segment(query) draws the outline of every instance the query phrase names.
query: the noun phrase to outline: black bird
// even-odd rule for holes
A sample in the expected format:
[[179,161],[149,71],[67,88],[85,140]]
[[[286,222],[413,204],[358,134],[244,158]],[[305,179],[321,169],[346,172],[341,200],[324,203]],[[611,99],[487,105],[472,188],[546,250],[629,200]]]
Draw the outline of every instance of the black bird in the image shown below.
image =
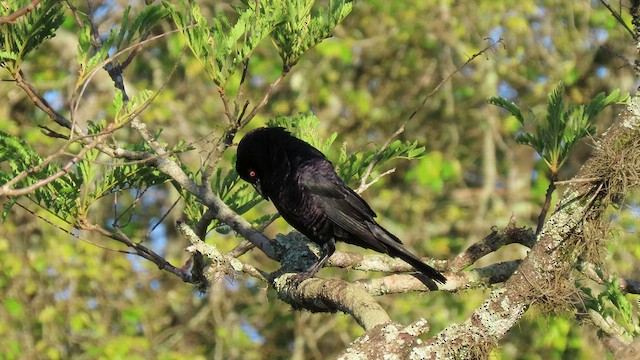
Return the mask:
[[416,269],[437,282],[445,283],[446,279],[442,274],[422,261],[403,247],[401,241],[375,221],[376,214],[362,198],[345,184],[337,175],[332,165],[320,151],[307,143],[293,136],[282,127],[269,127],[252,130],[238,144],[236,168],[240,177],[253,185],[264,198],[271,200],[283,218],[292,226],[321,247],[323,256],[305,274],[312,277],[334,252],[336,241],[341,241],[401,258]]

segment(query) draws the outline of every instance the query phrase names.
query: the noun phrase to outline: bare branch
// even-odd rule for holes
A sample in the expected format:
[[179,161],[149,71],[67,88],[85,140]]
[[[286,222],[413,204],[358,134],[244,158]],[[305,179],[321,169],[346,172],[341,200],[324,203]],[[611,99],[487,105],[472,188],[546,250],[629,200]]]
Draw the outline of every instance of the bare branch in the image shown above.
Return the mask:
[[406,126],[424,106],[428,101],[440,88],[444,84],[450,80],[453,76],[459,72],[475,59],[490,50],[495,50],[499,44],[504,45],[503,40],[501,39],[495,42],[492,41],[488,46],[476,53],[470,56],[467,61],[458,67],[452,72],[441,80],[434,88],[433,90],[426,95],[422,102],[410,115],[404,122],[386,141],[380,149],[374,156],[371,162],[368,166],[361,180],[361,183],[357,191],[359,193],[365,190],[369,186],[366,186],[366,181],[375,166],[379,161],[382,153],[389,145],[393,139],[394,139],[404,131]]
[[[242,263],[241,261],[234,257],[221,253],[215,245],[203,242],[199,236],[184,222],[178,222],[177,227],[181,234],[182,234],[192,243],[192,247],[187,249],[193,253],[198,253],[203,255],[210,259],[217,265],[215,269],[211,269],[208,274],[206,279],[201,279],[210,282],[216,279],[214,274],[218,268],[222,270],[223,273],[233,275],[233,271],[242,272],[257,278],[266,281],[265,274],[251,265]],[[201,287],[206,287],[204,284],[200,284]]]
[[290,70],[290,68],[284,68],[279,77],[270,85],[267,91],[264,95],[262,99],[251,111],[244,119],[238,119],[241,128],[248,124],[263,107],[268,103],[269,99],[273,92],[277,89],[279,85],[286,76]]
[[624,20],[621,15],[621,14],[616,11],[604,0],[600,0],[601,3],[609,10],[612,15],[625,29],[635,40],[638,40],[634,32]]
[[493,229],[493,232],[480,241],[472,245],[464,251],[449,261],[445,267],[451,271],[459,271],[469,266],[488,254],[496,251],[506,244],[517,243],[531,248],[535,243],[535,237],[531,230],[524,228],[517,228],[515,224],[515,218],[512,218],[508,226],[502,230]]
[[36,213],[30,209],[18,202],[15,204],[31,215],[53,227],[81,241],[104,250],[114,252],[133,255],[134,253],[128,251],[110,248],[91,241],[87,240],[83,238],[76,232],[71,231],[60,226],[54,223],[50,220]]
[[[640,281],[635,280],[621,277],[617,277],[620,292],[631,294],[640,294]],[[599,284],[604,284],[603,280],[598,274],[596,270],[596,266],[591,263],[587,263],[582,267],[581,271],[586,277],[595,282]],[[610,278],[613,276],[609,274],[604,270],[602,270],[603,274],[605,278]]]
[[191,275],[183,269],[178,268],[172,265],[166,260],[164,258],[140,243],[132,241],[117,227],[115,232],[108,231],[99,225],[90,223],[87,219],[79,219],[78,223],[79,229],[83,230],[94,231],[104,236],[122,243],[128,247],[134,250],[136,255],[140,256],[156,264],[160,270],[165,270],[181,278],[185,282],[192,283],[193,281]]
[[356,191],[359,195],[365,191],[370,187],[377,182],[383,177],[387,175],[389,175],[395,172],[397,168],[393,168],[389,170],[388,170],[377,176],[369,182],[367,184],[365,180],[368,176],[367,177],[363,177],[362,180],[363,180],[360,185]]
[[558,173],[553,171],[552,174],[549,185],[546,192],[545,199],[543,206],[541,209],[538,219],[538,222],[535,235],[538,235],[541,231],[545,221],[551,202],[552,196],[556,188],[556,184]]
[[[428,258],[421,258],[424,262],[441,271],[445,270],[454,273],[461,271],[474,263],[481,258],[489,254],[498,250],[505,245],[516,243],[531,248],[535,242],[535,237],[530,229],[516,227],[515,223],[515,219],[512,219],[508,226],[502,230],[494,229],[491,234],[474,244],[450,260],[436,260]],[[390,272],[395,273],[416,271],[410,265],[401,260],[392,258],[385,255],[366,255],[337,251],[331,257],[328,262],[329,266],[341,268],[348,268],[358,270],[367,271]]]
[[450,292],[455,292],[469,289],[485,287],[506,281],[514,272],[520,264],[520,260],[497,263],[483,268],[475,269],[453,273],[447,272],[444,273],[447,279],[446,284],[439,284],[432,282],[427,286],[419,274],[394,274],[374,279],[359,280],[356,283],[361,286],[373,296],[379,296],[391,294],[413,292],[424,292],[440,290]]
[[37,93],[31,84],[25,81],[23,72],[21,70],[14,74],[14,78],[18,86],[24,90],[38,108],[45,112],[48,116],[58,124],[66,128],[71,129],[71,121],[70,121],[62,115],[53,109],[46,100]]

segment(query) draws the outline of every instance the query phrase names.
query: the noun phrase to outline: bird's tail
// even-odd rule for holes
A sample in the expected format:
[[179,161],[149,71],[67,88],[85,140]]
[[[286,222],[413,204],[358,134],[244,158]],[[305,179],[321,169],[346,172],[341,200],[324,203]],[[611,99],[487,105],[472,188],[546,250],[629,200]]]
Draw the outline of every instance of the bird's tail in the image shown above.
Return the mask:
[[397,246],[403,250],[395,253],[390,253],[390,255],[395,256],[400,258],[411,265],[417,270],[437,282],[444,284],[446,283],[446,279],[441,273],[430,266],[426,264],[422,261],[416,256],[410,253],[400,245],[401,246]]
[[425,263],[419,258],[403,247],[401,241],[394,235],[387,231],[387,230],[376,224],[369,225],[369,228],[377,239],[386,245],[388,254],[394,257],[397,257],[403,260],[412,266],[417,270],[435,281],[445,285],[446,279],[441,273]]

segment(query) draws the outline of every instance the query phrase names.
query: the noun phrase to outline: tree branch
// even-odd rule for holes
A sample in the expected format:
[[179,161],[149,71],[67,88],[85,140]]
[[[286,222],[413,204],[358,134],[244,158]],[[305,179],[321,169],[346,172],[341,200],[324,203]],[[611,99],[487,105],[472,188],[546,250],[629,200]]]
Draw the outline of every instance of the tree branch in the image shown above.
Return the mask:
[[[219,251],[215,245],[204,243],[201,239],[185,222],[179,221],[177,227],[181,234],[185,236],[192,244],[187,250],[195,254],[201,254],[213,261],[216,266],[210,269],[207,275],[207,279],[199,279],[211,282],[215,280],[215,274],[220,268],[224,274],[234,275],[234,271],[239,272],[243,272],[249,275],[257,278],[266,281],[265,274],[251,265],[244,263],[232,256],[226,255]],[[205,289],[208,287],[208,283],[198,284],[200,288]]]
[[11,187],[27,176],[41,170],[56,157],[61,155],[57,153],[49,157],[37,166],[27,171],[25,171],[19,174],[11,180],[0,187],[0,196],[19,196],[31,193],[42,187],[47,185],[59,178],[68,174],[73,166],[77,164],[80,159],[89,151],[94,148],[108,136],[112,133],[116,126],[112,123],[106,128],[104,132],[99,135],[90,143],[82,148],[68,163],[55,173],[28,186],[20,189],[12,189]]
[[138,132],[143,139],[158,155],[153,163],[160,171],[169,176],[178,184],[183,188],[195,196],[205,205],[211,209],[213,216],[228,225],[237,232],[255,245],[269,257],[273,259],[277,259],[274,246],[270,240],[261,233],[255,229],[242,217],[237,214],[216,195],[200,186],[195,183],[184,171],[179,164],[171,159],[166,149],[151,136],[145,124],[136,117],[131,122],[131,127]]
[[290,304],[295,309],[304,309],[314,312],[331,312],[342,311],[353,316],[357,323],[366,330],[370,330],[374,327],[391,321],[388,315],[369,293],[360,287],[341,280],[313,278],[303,279],[296,274],[288,273],[274,278],[272,283],[280,299]]
[[23,16],[29,12],[35,9],[37,5],[42,1],[40,0],[32,0],[32,2],[25,6],[10,14],[9,15],[0,17],[0,26],[4,25],[6,23],[12,23],[16,21],[19,17]]
[[[534,302],[539,301],[554,302],[553,296],[564,299],[564,294],[554,294],[552,289],[556,289],[571,278],[569,274],[577,258],[585,249],[576,242],[576,236],[580,239],[585,218],[595,222],[601,217],[606,203],[595,199],[605,199],[609,193],[616,194],[620,189],[603,187],[597,184],[572,184],[566,190],[538,237],[538,241],[517,271],[506,282],[504,286],[494,290],[486,301],[460,326],[450,326],[435,337],[414,350],[414,354],[432,354],[425,358],[431,358],[438,355],[445,357],[453,353],[459,358],[471,358],[484,349],[494,346],[519,319]],[[636,96],[605,134],[599,145],[605,144],[613,138],[617,143],[614,149],[603,146],[597,146],[597,150],[581,169],[575,177],[579,179],[604,176],[608,182],[621,174],[611,171],[607,174],[594,173],[601,163],[611,156],[610,151],[624,152],[640,135],[640,115],[637,111],[640,99]],[[455,348],[441,346],[445,343],[456,343]]]
[[453,273],[448,272],[444,273],[447,279],[447,283],[443,285],[434,283],[427,286],[421,278],[420,274],[394,274],[374,279],[359,280],[355,283],[362,287],[373,296],[379,296],[391,294],[413,292],[417,291],[421,292],[425,292],[437,290],[453,292],[488,286],[506,281],[516,270],[521,263],[521,260],[516,260],[493,264],[486,267]]
[[167,271],[179,277],[185,282],[192,283],[193,281],[191,275],[183,269],[175,267],[162,257],[150,249],[137,242],[131,241],[120,229],[116,228],[114,232],[109,231],[98,225],[90,223],[87,219],[78,219],[78,225],[79,229],[97,232],[102,235],[117,241],[134,250],[137,255],[150,261],[157,265],[159,269]]
[[361,183],[356,192],[361,193],[371,185],[367,186],[366,181],[375,166],[379,161],[382,153],[389,145],[391,141],[403,132],[408,122],[412,120],[415,116],[424,106],[429,100],[440,88],[444,84],[450,80],[453,76],[459,72],[478,57],[490,50],[495,50],[499,44],[504,45],[503,40],[499,39],[498,41],[491,41],[490,44],[483,49],[472,55],[461,65],[441,80],[425,97],[422,102],[410,115],[404,122],[386,141],[380,149],[374,156],[371,162],[362,176]]

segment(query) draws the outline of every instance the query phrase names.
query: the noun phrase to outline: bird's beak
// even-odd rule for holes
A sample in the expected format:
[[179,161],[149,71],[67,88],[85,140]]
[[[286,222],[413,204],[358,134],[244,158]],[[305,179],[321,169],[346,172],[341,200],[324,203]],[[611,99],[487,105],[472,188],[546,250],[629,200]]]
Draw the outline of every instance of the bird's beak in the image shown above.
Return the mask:
[[259,179],[258,178],[254,184],[253,182],[253,185],[256,190],[265,200],[269,200],[267,196],[264,193]]

